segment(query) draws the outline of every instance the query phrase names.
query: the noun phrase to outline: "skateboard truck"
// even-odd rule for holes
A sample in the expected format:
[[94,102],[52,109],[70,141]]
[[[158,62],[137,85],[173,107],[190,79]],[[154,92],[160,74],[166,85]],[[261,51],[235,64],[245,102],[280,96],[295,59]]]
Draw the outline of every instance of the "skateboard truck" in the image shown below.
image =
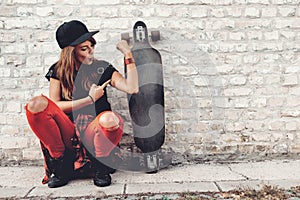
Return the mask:
[[[136,32],[136,41],[141,42],[142,42],[146,41],[147,37],[146,39],[145,28],[141,26],[139,26],[136,31],[135,34]],[[150,32],[152,33],[151,34],[150,37],[153,42],[155,42],[159,40],[160,40],[160,31],[158,30],[154,30]],[[122,33],[121,36],[121,40],[126,40],[129,45],[130,41],[130,40],[134,39],[129,35],[131,34],[128,33]]]
[[145,159],[146,169],[147,173],[156,173],[159,169],[159,157],[158,152],[154,152],[150,153],[145,153],[144,155]]
[[146,37],[145,35],[145,31],[144,27],[140,26],[138,26],[136,30],[136,40],[140,42],[141,42],[145,41]]

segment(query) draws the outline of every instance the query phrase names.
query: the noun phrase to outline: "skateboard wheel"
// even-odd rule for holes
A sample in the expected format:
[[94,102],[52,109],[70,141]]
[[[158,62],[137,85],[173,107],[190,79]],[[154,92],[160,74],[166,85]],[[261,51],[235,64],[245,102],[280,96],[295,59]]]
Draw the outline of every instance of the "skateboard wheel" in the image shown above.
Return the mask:
[[121,36],[121,40],[126,40],[129,45],[130,42],[130,38],[129,33],[122,33]]
[[160,31],[151,31],[151,37],[152,41],[156,41],[160,40]]

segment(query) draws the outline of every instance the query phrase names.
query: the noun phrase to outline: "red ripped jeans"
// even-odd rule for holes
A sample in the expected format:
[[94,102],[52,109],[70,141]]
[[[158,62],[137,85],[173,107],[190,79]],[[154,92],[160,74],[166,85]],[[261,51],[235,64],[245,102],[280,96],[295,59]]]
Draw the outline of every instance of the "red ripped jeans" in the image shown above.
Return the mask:
[[[33,113],[28,110],[28,105],[25,106],[27,119],[30,126],[33,131],[48,151],[53,158],[59,158],[63,156],[66,148],[70,149],[74,148],[72,144],[72,139],[76,134],[77,129],[76,124],[74,124],[62,110],[53,102],[45,96],[42,96],[48,99],[48,105],[45,110],[37,113]],[[101,113],[95,118],[86,124],[86,127],[81,133],[76,135],[81,135],[80,139],[83,143],[84,147],[89,150],[91,154],[97,157],[104,157],[108,156],[112,149],[116,147],[120,140],[122,135],[123,125],[123,120],[118,114],[114,113],[119,119],[119,128],[113,131],[110,131],[106,129],[99,124],[99,119],[104,112]]]

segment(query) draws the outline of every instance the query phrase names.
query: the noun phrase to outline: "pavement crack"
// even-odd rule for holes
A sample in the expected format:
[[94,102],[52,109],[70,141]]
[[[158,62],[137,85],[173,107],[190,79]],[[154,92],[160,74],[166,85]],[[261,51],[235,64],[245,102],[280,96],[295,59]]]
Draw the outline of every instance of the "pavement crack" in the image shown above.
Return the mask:
[[33,187],[28,191],[24,197],[25,198],[27,198],[30,193],[37,187],[35,186]]
[[123,190],[123,195],[126,195],[127,185],[125,182]]
[[231,172],[232,172],[242,176],[243,177],[247,180],[250,180],[250,178],[243,174],[233,170],[229,164],[228,167]]
[[223,192],[222,189],[219,184],[215,181],[213,183],[215,184],[219,191],[219,192]]

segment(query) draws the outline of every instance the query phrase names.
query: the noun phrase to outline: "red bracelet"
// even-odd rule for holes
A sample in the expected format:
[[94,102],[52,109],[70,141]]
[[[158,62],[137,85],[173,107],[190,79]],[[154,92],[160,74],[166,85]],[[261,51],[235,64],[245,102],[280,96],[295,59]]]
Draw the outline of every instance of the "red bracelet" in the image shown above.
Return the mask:
[[129,65],[130,64],[135,63],[134,59],[132,58],[128,58],[124,60],[125,64],[125,65]]

